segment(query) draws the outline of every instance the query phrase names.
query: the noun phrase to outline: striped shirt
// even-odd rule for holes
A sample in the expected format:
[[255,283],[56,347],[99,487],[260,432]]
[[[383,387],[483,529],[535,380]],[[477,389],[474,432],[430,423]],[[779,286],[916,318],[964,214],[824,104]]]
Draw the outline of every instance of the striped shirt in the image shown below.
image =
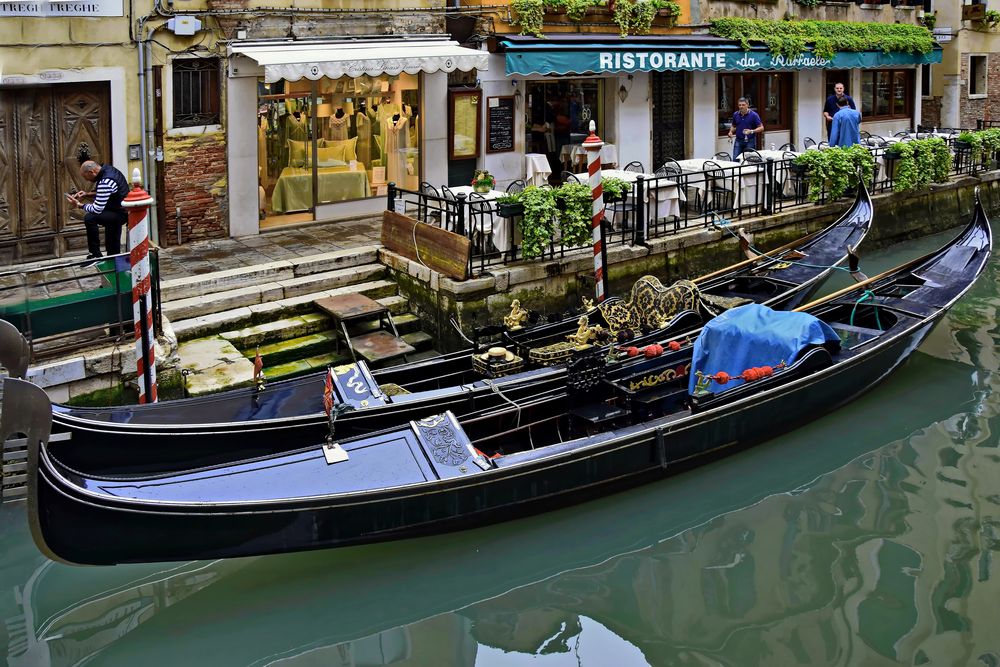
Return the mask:
[[102,213],[112,195],[118,194],[118,185],[114,179],[110,177],[105,177],[98,181],[96,189],[96,195],[94,201],[83,206],[84,210],[90,213],[97,215]]

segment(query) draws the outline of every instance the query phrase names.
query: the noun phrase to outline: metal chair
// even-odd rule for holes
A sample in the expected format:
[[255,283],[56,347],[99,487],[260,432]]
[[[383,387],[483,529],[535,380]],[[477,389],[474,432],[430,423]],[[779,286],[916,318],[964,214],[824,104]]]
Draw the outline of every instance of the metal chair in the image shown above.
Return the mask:
[[469,216],[468,234],[473,243],[473,255],[487,255],[487,241],[492,238],[493,228],[493,219],[494,201],[486,200],[482,194],[474,192],[469,194],[467,201]]
[[432,219],[440,221],[441,215],[441,208],[437,202],[432,206],[428,197],[432,196],[436,198],[440,197],[440,193],[434,186],[427,182],[420,182],[419,189],[420,196],[418,200],[418,220],[425,223]]
[[803,142],[804,149],[808,149],[811,146],[816,146],[817,142],[812,138],[807,136],[808,137],[804,137]]
[[872,135],[869,132],[863,130],[859,132],[859,135],[862,140],[870,140]]
[[781,151],[792,151],[796,153],[797,149],[794,143],[789,142],[782,145],[779,149]]
[[725,152],[717,152],[714,156],[714,160],[731,161],[732,159],[732,154]]
[[902,130],[897,132],[892,136],[899,138],[908,138],[911,133],[911,131],[907,129],[908,130]]
[[679,164],[676,160],[668,158],[653,174],[658,177],[680,176],[683,172]]
[[705,212],[711,212],[730,211],[734,210],[735,200],[735,191],[727,186],[725,172],[719,164],[711,160],[706,160],[702,168],[706,173],[706,183]]
[[509,184],[506,189],[506,193],[511,194],[515,194],[520,192],[524,190],[526,186],[526,182],[521,179],[517,179]]
[[818,149],[822,149],[829,148],[829,142],[825,140],[818,142],[817,147]]
[[561,175],[562,179],[564,183],[581,183],[581,180],[573,172],[569,171],[563,171]]
[[807,191],[807,180],[804,171],[789,162],[799,156],[794,153],[785,152],[782,157],[783,161],[789,161],[788,172],[788,180],[791,184],[792,193],[786,194],[782,183],[782,188],[779,192],[781,197],[785,199],[792,198],[797,199],[804,199]]
[[764,161],[761,155],[755,150],[750,149],[743,152],[741,156],[744,162],[754,164],[763,164]]
[[637,161],[632,161],[625,165],[623,171],[631,173],[645,173],[644,167],[641,162]]

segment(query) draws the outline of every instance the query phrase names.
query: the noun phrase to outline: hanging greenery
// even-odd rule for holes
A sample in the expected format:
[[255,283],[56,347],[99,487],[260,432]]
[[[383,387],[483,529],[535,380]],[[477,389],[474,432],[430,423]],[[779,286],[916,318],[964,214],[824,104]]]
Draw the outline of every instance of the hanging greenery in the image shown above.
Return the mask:
[[794,160],[794,164],[805,168],[808,181],[808,197],[811,202],[819,202],[825,192],[829,199],[836,199],[842,196],[847,189],[858,185],[857,171],[860,166],[865,183],[870,183],[874,174],[875,159],[865,146],[858,144],[847,148],[834,147],[821,150],[807,150]]
[[773,55],[781,55],[787,58],[793,58],[805,52],[811,44],[814,54],[823,58],[831,58],[839,51],[851,52],[872,51],[916,53],[928,53],[932,50],[934,43],[932,34],[922,26],[899,24],[887,24],[868,22],[858,23],[834,21],[802,20],[774,20],[726,17],[710,20],[710,33],[716,36],[739,41],[744,49],[749,50],[753,42],[765,44]]
[[524,211],[520,221],[520,225],[522,236],[522,255],[526,258],[540,257],[552,240],[557,210],[553,189],[530,186],[517,194],[517,200],[522,204]]
[[544,0],[545,7],[560,11],[564,11],[569,19],[575,21],[582,21],[590,7],[596,7],[601,5],[601,0]]
[[890,146],[886,152],[889,161],[895,163],[893,179],[893,191],[901,191],[926,188],[933,182],[948,182],[951,163],[951,154],[947,144],[942,138],[934,138],[899,142]]
[[680,15],[680,5],[672,0],[614,0],[613,19],[619,27],[620,36],[624,38],[630,35],[648,34],[651,28],[653,20],[662,8],[670,17],[676,17]]
[[568,248],[586,244],[592,240],[592,217],[593,205],[592,194],[589,184],[581,183],[567,183],[554,191],[559,211],[559,227],[561,243]]
[[516,15],[511,25],[520,26],[520,34],[541,37],[543,36],[542,30],[544,21],[544,7],[543,0],[511,0],[511,7]]
[[602,180],[602,187],[605,201],[619,201],[624,199],[626,192],[630,191],[632,186],[630,183],[622,179],[614,177],[610,177]]

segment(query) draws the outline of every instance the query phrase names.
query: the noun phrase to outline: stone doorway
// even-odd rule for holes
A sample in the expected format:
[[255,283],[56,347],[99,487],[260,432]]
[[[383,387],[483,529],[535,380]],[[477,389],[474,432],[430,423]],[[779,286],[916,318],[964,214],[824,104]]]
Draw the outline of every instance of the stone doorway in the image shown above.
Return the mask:
[[102,163],[111,162],[110,87],[109,82],[90,82],[85,85],[65,84],[0,89],[0,264],[62,256],[86,249],[86,243],[81,211],[72,209],[65,200],[64,193],[93,187],[79,177],[78,153],[84,145],[94,160]]

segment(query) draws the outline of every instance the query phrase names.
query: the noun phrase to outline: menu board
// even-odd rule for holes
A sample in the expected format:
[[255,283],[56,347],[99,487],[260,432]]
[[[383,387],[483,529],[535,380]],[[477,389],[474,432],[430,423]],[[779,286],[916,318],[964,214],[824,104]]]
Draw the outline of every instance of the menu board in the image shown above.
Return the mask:
[[489,97],[487,103],[487,145],[486,149],[488,153],[510,152],[514,150],[514,130],[515,120],[513,96],[501,96],[499,97]]

